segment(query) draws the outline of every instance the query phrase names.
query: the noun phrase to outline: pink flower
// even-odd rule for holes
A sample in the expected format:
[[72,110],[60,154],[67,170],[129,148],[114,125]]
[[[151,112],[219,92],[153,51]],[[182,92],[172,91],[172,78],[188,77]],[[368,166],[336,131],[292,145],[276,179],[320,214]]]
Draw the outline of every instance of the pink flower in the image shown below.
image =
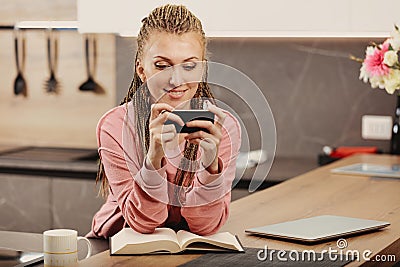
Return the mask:
[[380,46],[380,50],[376,47],[373,53],[369,55],[367,54],[365,59],[364,62],[366,70],[369,74],[371,76],[384,76],[388,74],[390,70],[390,68],[383,62],[384,60],[384,55],[386,51],[388,51],[389,46],[389,42],[385,42]]

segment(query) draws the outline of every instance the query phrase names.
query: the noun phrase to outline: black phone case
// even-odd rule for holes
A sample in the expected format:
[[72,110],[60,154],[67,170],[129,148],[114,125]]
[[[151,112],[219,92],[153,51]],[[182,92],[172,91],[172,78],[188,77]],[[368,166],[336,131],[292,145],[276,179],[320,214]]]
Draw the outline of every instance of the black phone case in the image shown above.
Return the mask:
[[187,127],[186,124],[187,122],[195,120],[205,120],[214,123],[214,113],[211,112],[206,110],[177,110],[172,112],[180,117],[181,117],[185,124],[184,126],[181,126],[177,123],[173,121],[169,120],[167,120],[165,124],[174,124],[176,129],[177,134],[178,133],[192,133],[198,131],[203,131],[208,133],[210,132],[206,129],[198,127]]

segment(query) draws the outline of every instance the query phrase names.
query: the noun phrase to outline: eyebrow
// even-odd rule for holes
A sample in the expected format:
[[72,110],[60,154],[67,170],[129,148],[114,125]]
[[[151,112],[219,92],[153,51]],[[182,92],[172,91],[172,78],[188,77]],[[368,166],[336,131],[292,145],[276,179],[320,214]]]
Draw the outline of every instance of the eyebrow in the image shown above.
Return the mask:
[[[162,56],[155,56],[154,59],[159,58],[169,62],[169,63],[173,63],[172,62],[169,58]],[[184,62],[194,59],[200,60],[199,59],[199,58],[195,56],[188,58],[184,60]]]

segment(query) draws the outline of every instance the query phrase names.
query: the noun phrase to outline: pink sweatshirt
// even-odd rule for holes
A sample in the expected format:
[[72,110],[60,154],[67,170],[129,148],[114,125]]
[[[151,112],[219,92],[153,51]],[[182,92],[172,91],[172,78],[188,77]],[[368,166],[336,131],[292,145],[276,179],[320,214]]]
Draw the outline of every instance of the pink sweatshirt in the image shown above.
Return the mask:
[[[155,170],[140,159],[141,148],[133,121],[133,104],[129,103],[128,108],[124,105],[116,107],[107,112],[100,120],[97,127],[97,138],[99,155],[102,161],[109,184],[109,195],[105,203],[94,216],[92,223],[92,231],[86,236],[109,238],[127,225],[140,233],[151,233],[158,227],[167,227],[177,225],[185,220],[190,231],[202,235],[215,234],[228,218],[231,195],[230,191],[235,174],[235,165],[241,142],[241,131],[240,126],[236,118],[228,112],[223,127],[223,137],[220,144],[218,154],[219,165],[221,172],[217,174],[211,174],[203,168],[199,168],[191,185],[182,193],[181,198],[184,204],[181,206],[171,205],[174,193],[173,182],[180,160],[183,156],[178,149],[183,152],[184,142],[181,143],[179,148],[166,152],[167,162],[162,168]],[[210,177],[217,179],[209,184],[201,183]],[[198,159],[201,154],[200,149]]]

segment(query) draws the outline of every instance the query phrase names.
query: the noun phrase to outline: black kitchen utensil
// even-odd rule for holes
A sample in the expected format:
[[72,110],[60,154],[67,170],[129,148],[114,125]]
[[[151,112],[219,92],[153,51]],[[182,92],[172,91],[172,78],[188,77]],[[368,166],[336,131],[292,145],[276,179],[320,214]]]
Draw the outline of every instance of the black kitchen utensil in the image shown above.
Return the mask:
[[[84,91],[91,91],[98,94],[104,94],[105,92],[104,88],[95,81],[93,77],[96,71],[97,65],[97,46],[96,37],[92,35],[86,35],[85,38],[85,56],[86,70],[88,77],[88,78],[79,88],[79,90]],[[92,50],[93,57],[92,58],[92,63],[91,60],[91,55],[90,51]]]
[[[25,65],[25,56],[26,52],[25,47],[25,38],[24,34],[25,33],[18,29],[14,31],[14,41],[15,55],[17,71],[17,76],[14,82],[14,94],[16,95],[20,95],[20,94],[26,97],[27,95],[27,84],[24,77],[23,72]],[[21,51],[20,48],[20,38],[21,40]]]
[[57,79],[55,75],[56,70],[58,62],[58,43],[57,36],[54,34],[52,29],[47,30],[47,48],[48,64],[50,75],[50,76],[45,82],[45,88],[46,92],[58,94],[60,90],[60,83]]

